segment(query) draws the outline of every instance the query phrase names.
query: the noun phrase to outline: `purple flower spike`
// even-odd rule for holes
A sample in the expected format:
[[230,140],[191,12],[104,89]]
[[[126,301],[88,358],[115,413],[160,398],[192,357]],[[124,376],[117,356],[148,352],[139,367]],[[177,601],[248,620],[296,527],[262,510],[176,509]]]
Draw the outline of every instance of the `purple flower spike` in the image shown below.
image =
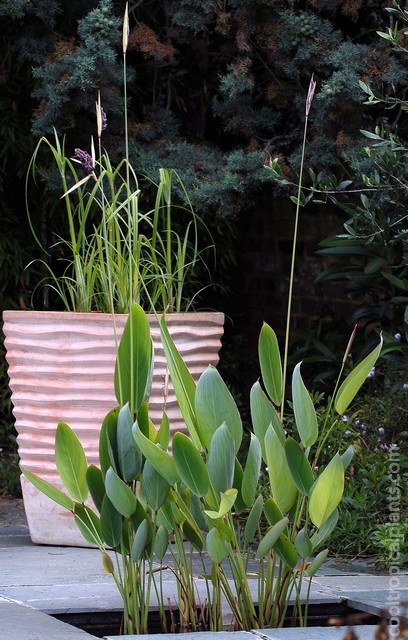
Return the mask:
[[314,95],[316,86],[316,80],[315,82],[314,77],[313,74],[310,80],[307,98],[306,103],[306,116],[310,115],[309,114]]
[[101,108],[101,115],[102,126],[101,128],[103,132],[107,127],[107,116],[102,106]]
[[95,170],[95,168],[92,157],[89,154],[89,153],[78,148],[76,148],[75,151],[75,155],[77,156],[81,163],[81,165],[84,171],[89,174],[93,173]]

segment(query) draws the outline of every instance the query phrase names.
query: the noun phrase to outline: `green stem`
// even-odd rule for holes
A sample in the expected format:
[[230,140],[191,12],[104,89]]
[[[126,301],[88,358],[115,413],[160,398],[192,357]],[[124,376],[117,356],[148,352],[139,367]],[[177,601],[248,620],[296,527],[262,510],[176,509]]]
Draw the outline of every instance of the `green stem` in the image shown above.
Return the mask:
[[300,201],[302,190],[303,171],[305,151],[308,121],[308,117],[306,114],[303,137],[300,170],[298,188],[293,238],[291,260],[287,311],[284,353],[283,372],[282,387],[281,420],[283,420],[285,396],[285,391],[287,372],[288,356],[291,315],[294,276],[297,240],[299,216],[300,205]]

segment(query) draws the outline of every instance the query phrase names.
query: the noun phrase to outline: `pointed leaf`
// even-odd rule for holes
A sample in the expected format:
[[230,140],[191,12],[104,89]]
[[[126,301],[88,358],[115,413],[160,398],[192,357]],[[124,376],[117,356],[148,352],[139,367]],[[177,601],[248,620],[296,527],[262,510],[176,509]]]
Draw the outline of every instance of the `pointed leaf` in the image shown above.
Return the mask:
[[265,388],[269,396],[276,406],[280,406],[282,399],[282,368],[278,342],[274,331],[268,324],[264,323],[260,333],[258,347],[259,360],[262,378]]
[[266,501],[264,507],[264,512],[267,519],[270,525],[274,525],[283,518],[283,514],[273,498],[269,497]]
[[122,516],[113,506],[107,495],[105,495],[102,504],[100,519],[101,531],[101,535],[106,545],[112,548],[115,548],[119,546],[123,529],[123,521]]
[[149,398],[153,371],[152,365],[153,357],[153,350],[148,321],[145,313],[139,305],[133,302],[118,349],[114,376],[116,397],[120,406],[129,403],[130,409],[132,415],[139,409],[140,405]]
[[140,430],[137,423],[135,423],[132,428],[132,432],[138,446],[143,454],[170,485],[175,484],[180,478],[176,468],[174,460],[167,452],[163,451],[160,447],[149,440]]
[[46,481],[25,469],[24,467],[20,466],[22,472],[29,482],[50,499],[61,506],[73,512],[74,508],[74,501],[67,495]]
[[311,540],[313,547],[313,551],[316,551],[327,539],[330,535],[334,529],[338,521],[339,513],[337,509],[327,518],[318,531],[315,532],[311,538]]
[[337,453],[318,478],[315,483],[312,489],[308,507],[310,518],[314,525],[319,528],[329,517],[337,507],[343,494],[344,488],[344,470],[342,460]]
[[235,402],[228,388],[222,379],[218,371],[213,366],[209,366],[201,376],[197,384],[195,400],[195,406],[198,423],[199,432],[201,441],[208,450],[210,446],[213,435],[222,423],[225,422],[233,438],[235,445],[235,453],[237,453],[241,444],[243,431],[242,424],[239,412]]
[[128,403],[119,410],[117,425],[117,449],[120,473],[123,480],[128,483],[136,479],[141,470],[142,464],[142,454],[137,446],[132,433],[133,422]]
[[100,523],[99,519],[91,509],[85,505],[76,503],[74,509],[75,521],[85,540],[92,545],[101,546],[101,538]]
[[297,551],[292,543],[286,535],[282,534],[278,539],[273,547],[274,551],[277,555],[290,569],[294,569],[296,567],[298,560],[297,555]]
[[272,426],[270,426],[266,433],[265,440],[265,444],[271,493],[278,506],[283,513],[287,513],[295,501],[297,494],[297,489],[290,472],[286,457],[285,450]]
[[235,503],[235,513],[239,514],[246,510],[246,505],[243,500],[242,495],[242,484],[243,472],[242,467],[238,459],[235,458],[234,470],[233,487],[238,490],[237,497]]
[[156,469],[149,460],[146,460],[143,471],[142,480],[143,493],[147,501],[148,506],[155,511],[159,509],[165,500],[169,492],[170,486],[166,480]]
[[237,489],[230,489],[224,493],[221,493],[221,497],[219,509],[218,511],[208,510],[204,510],[205,514],[212,519],[217,519],[222,517],[228,513],[232,508],[234,504],[237,494]]
[[154,553],[158,560],[162,561],[166,553],[168,546],[169,541],[168,538],[168,532],[165,526],[162,523],[157,530],[154,542]]
[[235,450],[234,441],[226,424],[224,422],[216,431],[212,439],[209,451],[207,465],[208,473],[212,484],[216,491],[222,492],[231,488],[233,484],[235,461]]
[[325,561],[327,558],[329,550],[325,549],[318,554],[311,563],[307,569],[307,572],[310,577],[313,577],[317,571]]
[[309,462],[304,452],[298,443],[292,438],[288,436],[285,446],[286,459],[294,482],[302,495],[308,495],[314,481],[313,473]]
[[257,531],[262,513],[263,507],[263,499],[260,494],[255,501],[251,510],[247,518],[244,531],[244,537],[245,541],[249,543],[253,542],[254,538]]
[[306,528],[302,528],[298,533],[296,537],[294,545],[297,551],[302,558],[307,558],[311,554],[313,550],[313,546],[311,541],[307,533]]
[[55,455],[56,465],[63,484],[74,499],[80,502],[84,502],[88,496],[88,486],[86,481],[87,463],[83,447],[73,430],[65,422],[60,422],[57,427],[55,441]]
[[216,528],[212,528],[207,535],[206,540],[206,544],[208,553],[212,561],[218,564],[224,561],[227,557],[229,553],[229,547],[228,543],[224,540],[219,532]]
[[136,508],[136,499],[135,495],[130,487],[122,481],[112,468],[107,471],[105,479],[106,493],[116,510],[125,517],[130,517],[134,512]]
[[101,512],[102,502],[105,495],[105,487],[103,478],[102,473],[100,469],[94,465],[90,465],[87,470],[86,478],[90,493],[95,506],[99,513]]
[[259,382],[256,382],[252,387],[250,393],[250,405],[253,430],[260,443],[262,451],[262,457],[266,464],[266,459],[264,441],[265,435],[268,428],[271,423],[274,425],[280,424],[280,420],[276,410],[271,402],[263,390]]
[[344,413],[365,381],[369,373],[374,366],[380,354],[383,343],[383,339],[381,335],[380,342],[375,349],[372,350],[368,356],[353,369],[343,382],[335,396],[334,406],[336,411],[341,415]]
[[178,351],[169,333],[163,313],[160,323],[161,338],[167,361],[173,386],[181,412],[191,438],[198,449],[202,449],[202,444],[199,436],[195,411],[195,401],[196,385],[194,380]]
[[181,432],[177,432],[174,436],[172,446],[172,451],[177,471],[185,485],[196,495],[200,497],[205,495],[209,489],[209,475],[203,459],[192,441],[186,435]]
[[288,518],[283,518],[269,529],[269,530],[260,542],[256,554],[256,558],[260,559],[266,556],[273,547],[281,534],[287,528],[288,522]]
[[136,563],[138,563],[142,557],[145,550],[150,540],[151,536],[151,531],[149,523],[145,518],[138,528],[135,534],[134,539],[132,546],[131,553],[132,560]]
[[117,473],[118,465],[116,443],[116,433],[119,408],[115,408],[108,412],[102,423],[99,442],[99,460],[103,477],[105,477],[106,473],[111,465]]
[[260,473],[261,463],[261,446],[256,436],[251,433],[251,438],[242,480],[242,497],[247,507],[254,504],[256,490],[258,485],[258,481]]
[[355,452],[355,449],[353,445],[350,445],[345,452],[344,451],[341,455],[344,471],[346,471],[352,460]]
[[170,427],[169,420],[166,413],[163,413],[162,419],[158,433],[156,437],[156,444],[159,444],[164,451],[167,451],[170,439]]
[[300,371],[301,362],[294,369],[292,380],[292,388],[293,404],[296,426],[302,443],[304,447],[312,446],[315,442],[318,436],[318,429],[316,413],[313,402],[307,389],[304,384]]

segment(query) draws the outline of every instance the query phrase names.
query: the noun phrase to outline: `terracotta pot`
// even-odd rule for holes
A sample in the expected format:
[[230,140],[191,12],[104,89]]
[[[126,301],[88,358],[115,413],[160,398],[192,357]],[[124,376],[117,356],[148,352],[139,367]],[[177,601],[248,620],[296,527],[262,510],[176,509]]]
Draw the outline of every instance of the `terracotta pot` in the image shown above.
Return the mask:
[[[100,426],[106,413],[117,404],[113,391],[113,375],[115,359],[115,344],[112,316],[108,314],[61,312],[5,311],[3,315],[6,353],[20,460],[25,468],[62,488],[55,464],[54,447],[56,426],[61,419],[74,429],[84,447],[89,464],[97,464]],[[169,330],[192,375],[197,379],[209,364],[217,365],[223,330],[224,315],[220,313],[169,314],[166,319]],[[74,522],[73,515],[52,502],[21,477],[24,504],[32,540],[37,543],[80,546],[86,545]],[[155,350],[155,367],[149,414],[153,422],[159,426],[164,405],[173,431],[183,430],[184,426],[171,385],[165,400],[164,395],[166,364],[157,321],[154,316],[148,316]],[[116,315],[115,319],[118,335],[122,333],[126,320],[126,315]]]

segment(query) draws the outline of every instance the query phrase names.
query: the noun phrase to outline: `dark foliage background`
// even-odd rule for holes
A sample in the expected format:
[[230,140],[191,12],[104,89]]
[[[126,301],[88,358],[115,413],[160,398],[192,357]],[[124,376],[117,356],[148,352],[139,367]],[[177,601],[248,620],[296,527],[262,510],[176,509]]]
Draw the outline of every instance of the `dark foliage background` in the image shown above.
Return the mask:
[[[214,280],[223,286],[206,292],[199,305],[224,310],[228,317],[221,367],[234,390],[245,397],[255,374],[255,342],[262,317],[279,329],[285,300],[292,209],[284,199],[285,188],[271,181],[263,166],[270,158],[281,157],[288,171],[298,166],[305,100],[312,72],[317,82],[316,97],[311,111],[306,163],[340,180],[347,177],[363,143],[359,129],[373,130],[377,123],[386,124],[406,139],[407,119],[381,105],[367,106],[358,80],[390,95],[404,95],[407,76],[407,60],[394,55],[390,44],[378,37],[377,31],[393,25],[394,18],[384,10],[392,3],[378,0],[206,0],[135,0],[129,3],[131,29],[128,56],[129,119],[132,161],[140,174],[156,175],[160,166],[175,167],[187,185],[193,204],[210,229],[218,252]],[[57,305],[57,301],[30,296],[38,279],[38,267],[24,267],[42,253],[30,235],[25,212],[25,171],[38,137],[52,133],[53,127],[66,136],[66,150],[89,146],[89,136],[95,133],[95,97],[99,88],[109,123],[104,143],[113,157],[123,154],[123,80],[121,58],[123,1],[97,0],[2,0],[0,7],[0,193],[0,308]],[[341,230],[344,215],[328,204],[324,214],[318,214],[317,205],[309,206],[303,230],[307,240],[301,250],[296,294],[300,297],[322,267],[319,257],[307,260],[327,234],[321,225],[322,215],[330,221],[333,235]],[[38,234],[47,247],[65,225],[63,209],[59,210],[57,183],[44,158],[45,185],[30,184],[28,194]],[[324,315],[344,315],[338,322],[349,332],[349,308],[339,301],[337,310],[332,310],[332,295],[322,286],[301,315],[304,330]],[[1,403],[5,422],[9,425],[8,399],[3,376]],[[275,269],[279,283],[259,276]],[[8,430],[0,445],[4,450],[11,445]],[[275,287],[274,296],[268,296],[267,287]]]

